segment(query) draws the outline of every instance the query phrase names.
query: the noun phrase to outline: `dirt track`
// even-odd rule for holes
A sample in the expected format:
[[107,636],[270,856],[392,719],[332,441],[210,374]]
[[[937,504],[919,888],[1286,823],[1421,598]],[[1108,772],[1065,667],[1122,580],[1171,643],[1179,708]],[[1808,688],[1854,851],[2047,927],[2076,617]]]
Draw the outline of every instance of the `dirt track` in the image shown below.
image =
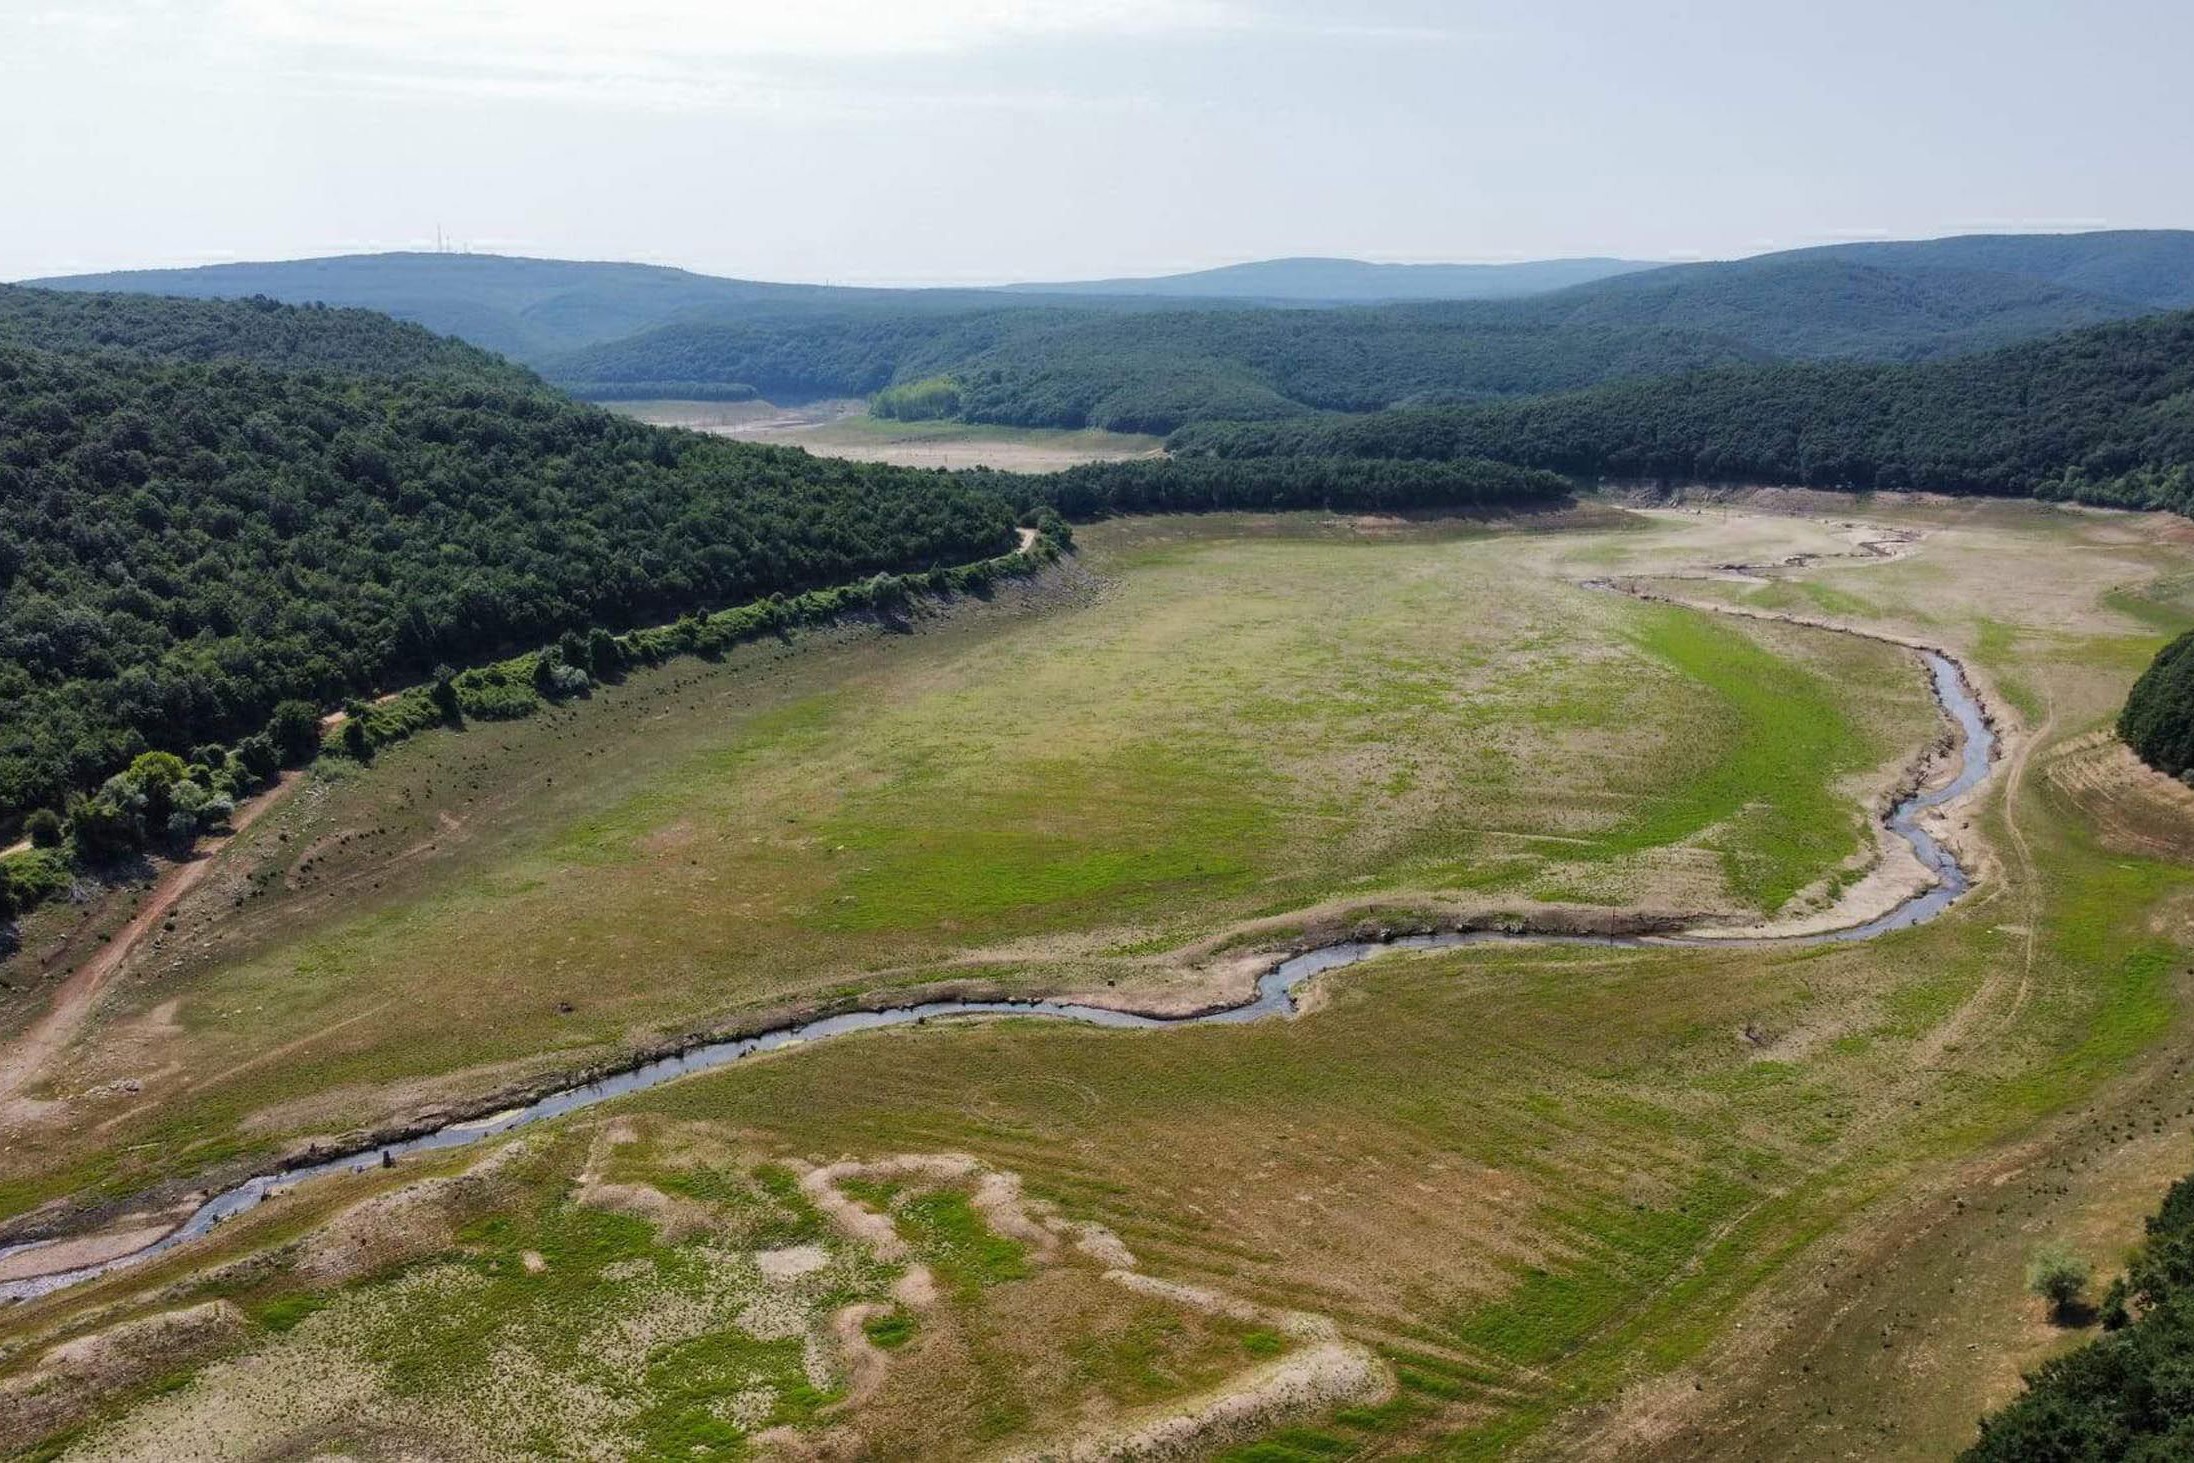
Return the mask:
[[219,851],[267,810],[287,796],[304,774],[292,771],[282,773],[273,787],[238,806],[228,835],[200,840],[191,859],[170,867],[156,879],[141,909],[120,932],[63,979],[48,1008],[0,1056],[0,1100],[13,1098],[44,1073],[55,1056],[71,1042],[84,1025],[106,985],[146,937],[206,875]]

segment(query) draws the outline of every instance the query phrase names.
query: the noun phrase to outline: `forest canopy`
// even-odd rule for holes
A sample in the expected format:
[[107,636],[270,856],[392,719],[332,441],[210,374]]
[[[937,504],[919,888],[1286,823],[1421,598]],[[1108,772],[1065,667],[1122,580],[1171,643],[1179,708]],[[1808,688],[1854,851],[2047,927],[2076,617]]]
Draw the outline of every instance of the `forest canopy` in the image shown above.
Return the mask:
[[1736,367],[1618,383],[1525,401],[1265,423],[1204,423],[1175,432],[1168,447],[1182,455],[1223,457],[1489,458],[1586,477],[2034,495],[2134,507],[2194,509],[2194,312],[2087,329],[1973,356],[1916,365],[1813,364]]
[[286,697],[324,704],[593,625],[619,627],[874,574],[982,559],[1012,546],[1013,511],[994,494],[942,474],[844,462],[647,427],[498,372],[387,377],[273,371],[236,361],[175,363],[119,353],[68,355],[0,345],[0,680],[0,822],[101,778],[151,748],[175,749],[255,731]]
[[2173,777],[2181,776],[2194,766],[2194,632],[2189,632],[2168,643],[2133,686],[2118,721],[2118,735],[2149,765]]

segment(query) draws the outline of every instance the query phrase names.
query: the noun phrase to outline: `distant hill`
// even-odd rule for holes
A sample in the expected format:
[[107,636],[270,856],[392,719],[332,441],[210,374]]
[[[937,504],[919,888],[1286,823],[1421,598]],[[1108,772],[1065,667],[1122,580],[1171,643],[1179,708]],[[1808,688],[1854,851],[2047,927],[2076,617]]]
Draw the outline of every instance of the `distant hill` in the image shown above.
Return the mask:
[[1966,235],[1931,240],[1858,242],[1826,246],[1766,257],[1788,259],[1827,257],[1904,270],[1935,269],[1990,272],[2042,281],[2090,294],[2117,297],[2168,310],[2194,306],[2194,230],[2115,230],[2060,234]]
[[365,309],[293,308],[263,297],[191,303],[145,294],[68,292],[0,285],[0,343],[70,352],[116,351],[179,362],[241,361],[279,370],[310,370],[379,375],[454,371],[540,385],[530,373],[477,346]]
[[[2194,303],[2194,232],[2140,231],[1839,244],[1729,261],[1651,267],[1607,258],[1510,265],[1376,265],[1344,260],[1280,259],[1151,280],[1099,281],[993,290],[874,290],[727,280],[659,266],[414,253],[73,277],[54,285],[218,297],[250,294],[378,309],[526,362],[572,393],[599,398],[872,395],[902,387],[888,402],[994,423],[1164,430],[1196,420],[1256,419],[1534,394],[1760,359],[1914,361],[1946,358]],[[1452,297],[1369,305],[1365,300],[1441,292]]]
[[2065,333],[1969,356],[1916,364],[1785,362],[1612,382],[1588,390],[1482,405],[1254,423],[1207,422],[1175,433],[1168,446],[1180,455],[1249,458],[1491,459],[1590,477],[2027,495],[2194,514],[2194,312],[2180,312]]
[[1517,298],[1656,267],[1648,263],[1608,258],[1581,258],[1499,264],[1383,264],[1338,258],[1286,258],[1245,263],[1170,275],[1006,286],[1007,291],[1059,295],[1134,295],[1186,299],[1225,299],[1298,304],[1385,303],[1422,300],[1481,300]]
[[[2161,307],[2139,299],[2093,293],[2031,276],[1952,266],[1947,263],[1901,264],[1892,259],[1803,251],[1722,263],[1670,266],[1513,302],[1505,308],[1515,324],[1682,329],[1726,338],[1752,350],[1793,359],[1917,359],[1966,353],[2051,333],[2150,313]],[[2188,281],[2194,284],[2194,257],[2190,257]]]
[[919,316],[902,313],[748,321],[691,320],[543,362],[544,375],[576,394],[601,399],[750,394],[777,400],[875,394],[895,386],[927,386],[912,397],[937,404],[927,413],[986,423],[1163,432],[1190,421],[1269,419],[1318,410],[1362,411],[1414,400],[1469,400],[1562,390],[1617,378],[1762,358],[1719,337],[1659,326],[1515,325],[1457,307],[1399,306],[1096,313],[1026,307]]
[[487,255],[399,252],[58,277],[25,283],[60,290],[125,291],[191,298],[237,298],[258,295],[293,304],[322,303],[373,309],[523,361],[629,335],[693,313],[752,315],[825,306],[836,308],[950,306],[961,292],[874,290],[733,280],[648,264],[551,260]]

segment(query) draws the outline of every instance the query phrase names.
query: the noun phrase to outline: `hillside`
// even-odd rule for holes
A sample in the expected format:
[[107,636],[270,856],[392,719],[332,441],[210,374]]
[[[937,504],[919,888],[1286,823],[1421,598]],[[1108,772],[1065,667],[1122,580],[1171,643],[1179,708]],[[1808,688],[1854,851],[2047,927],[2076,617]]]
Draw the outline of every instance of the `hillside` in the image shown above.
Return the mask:
[[[1246,420],[1563,391],[1605,381],[1766,359],[1894,361],[1940,359],[2154,312],[2143,298],[2100,293],[2030,274],[1964,267],[1944,248],[1917,246],[1919,263],[1808,250],[1741,261],[1650,269],[1528,297],[1327,309],[1139,309],[1089,313],[1049,305],[915,312],[884,301],[858,312],[832,309],[733,320],[704,315],[540,362],[551,379],[579,394],[599,398],[864,395],[919,386],[923,412],[1004,424],[1162,431],[1197,420]],[[2151,294],[2163,288],[2173,267],[2172,235],[2143,254]],[[2054,242],[2060,274],[2073,272],[2082,259],[2077,242]],[[2111,275],[2092,257],[2090,274],[2136,283],[2125,268]],[[2182,277],[2194,289],[2194,257]]]
[[1999,273],[2037,280],[2088,293],[2117,297],[2164,309],[2194,307],[2194,231],[2159,229],[1999,235],[1964,235],[1931,240],[1854,242],[1786,252],[1781,258],[1827,257],[1906,270],[1942,269]]
[[[1949,267],[1912,268],[1831,255],[1769,255],[1757,259],[1657,269],[1542,296],[1510,307],[1517,320],[1548,326],[1685,329],[1722,337],[1756,351],[1791,359],[1915,359],[1960,354],[2063,330],[2137,316],[2155,308],[2136,300],[2097,294],[2022,275]],[[2185,278],[2194,285],[2194,258]]]
[[1177,433],[1170,444],[1179,454],[1228,456],[1486,457],[1581,475],[2062,496],[2106,504],[2194,509],[2194,312],[2081,330],[1980,355],[1921,365],[1777,364],[1630,381],[1524,402],[1251,425],[1206,424]]
[[155,296],[125,293],[75,293],[0,285],[0,343],[67,352],[121,351],[181,362],[240,361],[279,370],[321,370],[382,375],[446,371],[491,377],[513,382],[534,380],[530,374],[481,348],[363,309],[293,309],[264,298],[189,304]]
[[[891,570],[971,561],[1011,546],[1012,513],[996,495],[943,475],[823,459],[648,427],[568,400],[526,379],[450,372],[396,377],[283,372],[233,359],[169,361],[141,353],[63,354],[0,343],[0,497],[11,519],[0,568],[0,824],[114,769],[148,746],[178,750],[256,730],[286,696],[327,703],[578,627],[628,625]],[[193,341],[239,308],[158,301],[145,313],[159,341]],[[347,313],[281,309],[268,333],[360,339]]]
[[1562,390],[1622,376],[1758,358],[1723,340],[1671,328],[1514,326],[1464,310],[1390,309],[1174,311],[1091,315],[1051,309],[1002,309],[920,318],[897,314],[767,322],[687,322],[544,362],[547,377],[577,394],[603,399],[757,392],[772,399],[872,394],[888,386],[941,378],[951,385],[949,414],[976,422],[1162,432],[1195,419],[1267,419],[1317,410],[1367,410],[1418,397],[1479,398]]
[[[363,312],[147,297],[58,296],[19,289],[0,295],[0,493],[11,531],[0,543],[0,829],[97,781],[149,748],[188,753],[256,731],[286,698],[324,706],[588,630],[617,630],[887,573],[961,566],[1012,549],[1016,517],[1056,525],[1055,503],[1077,514],[1345,504],[1390,508],[1563,496],[1562,479],[1483,463],[1128,463],[1053,479],[914,471],[656,428],[568,399],[506,362]],[[19,343],[25,336],[95,350],[41,350]]]
[[657,265],[462,254],[402,252],[84,275],[25,282],[56,290],[125,291],[204,299],[262,296],[293,304],[320,303],[360,307],[411,321],[522,361],[628,335],[697,311],[748,315],[825,306],[850,310],[885,302],[909,310],[925,304],[907,297],[929,293],[941,306],[960,291],[908,292],[736,280]]
[[1385,303],[1418,300],[1506,299],[1530,295],[1653,267],[1649,263],[1609,258],[1578,258],[1496,264],[1385,264],[1338,258],[1285,258],[1250,262],[1169,275],[1010,285],[1008,291],[1066,295],[1158,296],[1180,300],[1230,299],[1293,304]]

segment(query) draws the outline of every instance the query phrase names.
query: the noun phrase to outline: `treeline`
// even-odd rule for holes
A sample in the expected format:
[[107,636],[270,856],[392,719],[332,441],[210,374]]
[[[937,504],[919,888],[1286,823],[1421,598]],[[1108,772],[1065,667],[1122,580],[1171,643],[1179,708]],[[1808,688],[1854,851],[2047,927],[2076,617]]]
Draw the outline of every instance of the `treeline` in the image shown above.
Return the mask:
[[1371,410],[1414,399],[1477,399],[1569,389],[1619,377],[1759,358],[1744,347],[1694,331],[1656,326],[1550,325],[1512,321],[1483,308],[1416,307],[1334,310],[1091,311],[1022,306],[964,311],[866,309],[731,321],[686,321],[556,358],[543,368],[550,379],[576,393],[608,399],[749,387],[772,400],[879,395],[889,413],[911,388],[928,408],[950,393],[951,414],[970,422],[1161,433],[1193,420],[1282,418],[1317,410]]
[[146,750],[180,751],[256,731],[285,698],[322,704],[552,639],[563,630],[653,624],[690,610],[988,557],[1012,546],[1013,511],[993,493],[945,474],[837,461],[658,429],[574,403],[524,378],[450,373],[396,377],[280,372],[232,361],[184,365],[133,354],[69,355],[0,346],[0,820],[1,830],[126,766]]
[[1628,381],[1530,401],[1255,424],[1206,423],[1182,429],[1168,443],[1176,453],[1225,459],[1299,455],[1421,459],[1488,458],[1588,477],[2031,495],[2135,507],[2194,509],[2194,312],[2088,329],[1974,356],[1920,365],[1782,365],[1724,368],[1661,379]]
[[286,371],[315,370],[377,375],[453,372],[492,378],[511,384],[535,382],[532,373],[480,348],[368,310],[283,305],[263,297],[226,301],[183,301],[142,294],[78,293],[0,285],[0,343],[64,353],[125,352],[179,362],[241,361]]
[[1191,513],[1227,510],[1265,512],[1310,509],[1368,512],[1506,505],[1543,506],[1568,499],[1574,485],[1556,473],[1486,461],[1416,461],[1297,457],[1264,459],[1139,459],[1089,464],[1051,474],[1023,475],[979,470],[965,474],[970,481],[990,485],[1025,515],[1047,509],[1068,520],[1082,520],[1138,513]]
[[2132,687],[2117,723],[2118,734],[2145,763],[2170,776],[2181,777],[2194,767],[2194,631],[2179,636],[2164,648]]
[[688,381],[666,381],[560,383],[560,388],[579,398],[599,402],[665,400],[688,401],[740,402],[755,400],[762,394],[744,382]]
[[2170,1189],[2158,1213],[2147,1220],[2145,1239],[2124,1276],[2113,1284],[2101,1307],[2105,1335],[2081,1348],[2046,1362],[2028,1377],[2025,1393],[1981,1422],[1980,1440],[1962,1455],[1964,1463],[2031,1463],[2035,1460],[2091,1461],[2194,1458],[2194,1321],[2194,1179],[2182,1179]]

